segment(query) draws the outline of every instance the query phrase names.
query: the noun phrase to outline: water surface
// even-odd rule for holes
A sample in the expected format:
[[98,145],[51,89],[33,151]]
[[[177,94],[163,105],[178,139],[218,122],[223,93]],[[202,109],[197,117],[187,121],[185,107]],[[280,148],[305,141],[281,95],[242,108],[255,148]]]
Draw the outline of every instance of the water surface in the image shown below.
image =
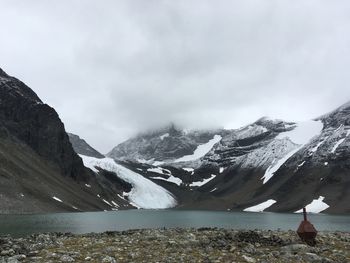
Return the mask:
[[[0,215],[0,235],[10,234],[14,236],[23,236],[34,233],[49,232],[70,232],[79,234],[92,232],[119,231],[132,229],[155,228],[177,228],[175,227],[188,228],[213,227],[232,229],[247,229],[296,230],[302,219],[302,215],[298,214],[264,213],[227,212],[207,211],[189,211],[167,210],[130,210],[126,211],[104,212],[68,213],[31,215]],[[309,215],[309,219],[319,231],[343,231],[350,232],[350,216],[320,214],[318,215]]]

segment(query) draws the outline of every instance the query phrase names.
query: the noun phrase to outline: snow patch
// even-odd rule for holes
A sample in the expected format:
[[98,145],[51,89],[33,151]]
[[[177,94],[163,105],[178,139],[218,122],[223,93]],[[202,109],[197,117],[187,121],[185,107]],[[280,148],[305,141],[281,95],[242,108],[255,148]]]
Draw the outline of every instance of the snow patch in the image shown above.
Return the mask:
[[323,125],[321,121],[310,121],[298,123],[296,127],[293,130],[279,134],[276,138],[282,140],[287,138],[299,146],[293,150],[288,152],[280,159],[276,162],[274,162],[269,166],[264,175],[261,179],[262,179],[264,184],[270,180],[277,171],[281,168],[284,163],[308,143],[311,139],[320,134],[323,128]]
[[[324,202],[325,197],[321,196],[317,199],[315,199],[309,204],[305,207],[307,212],[312,213],[319,213],[329,208],[330,206]],[[302,213],[303,211],[303,209],[301,209],[295,212],[296,213]]]
[[164,138],[169,137],[169,133],[167,133],[161,136],[160,137],[161,140],[164,140]]
[[120,178],[130,183],[133,187],[130,193],[126,194],[122,194],[129,197],[130,203],[136,207],[140,208],[149,209],[163,209],[172,207],[176,206],[176,201],[172,194],[168,191],[150,180],[135,172],[128,169],[123,166],[116,163],[113,159],[109,158],[99,159],[82,155],[80,155],[83,161],[85,166],[97,172],[99,171],[94,167],[99,167],[106,170],[116,173]]
[[263,179],[263,184],[267,183],[273,176],[282,166],[283,164],[297,152],[303,147],[298,147],[290,152],[282,158],[275,163],[270,166],[266,171],[264,175],[261,179]]
[[59,202],[63,203],[63,201],[55,196],[54,196],[51,198]]
[[147,169],[148,172],[159,173],[157,174],[167,175],[171,175],[171,171],[170,170],[159,167],[155,167],[157,168],[151,168]]
[[337,143],[336,143],[331,151],[331,153],[333,153],[334,154],[339,146],[345,141],[345,138],[340,139]]
[[242,211],[247,212],[262,212],[268,208],[270,207],[278,201],[272,200],[274,199],[270,199],[260,204],[247,208]]
[[327,165],[330,163],[326,162],[324,164],[325,166],[329,166]]
[[155,166],[160,166],[164,164],[166,162],[160,161],[156,161],[151,164]]
[[307,161],[303,161],[302,163],[298,165],[298,167],[302,167],[305,163]]
[[220,167],[219,174],[220,172],[220,174],[224,172],[225,168],[224,167]]
[[199,145],[192,155],[190,155],[184,156],[174,161],[174,163],[183,162],[185,162],[197,160],[203,157],[208,153],[210,152],[210,151],[214,146],[216,144],[221,141],[222,137],[223,136],[218,135],[215,135],[213,139],[211,139],[208,143],[200,145]]
[[161,180],[173,183],[179,186],[182,184],[182,180],[179,178],[173,176],[169,176],[169,178],[157,177],[151,177],[151,179]]
[[202,181],[200,181],[194,182],[189,185],[191,187],[200,187],[206,184],[212,180],[217,176],[213,174],[212,173],[211,177]]
[[91,185],[87,184],[85,184],[86,187],[91,188]]
[[102,199],[102,201],[112,207],[112,204],[104,199]]

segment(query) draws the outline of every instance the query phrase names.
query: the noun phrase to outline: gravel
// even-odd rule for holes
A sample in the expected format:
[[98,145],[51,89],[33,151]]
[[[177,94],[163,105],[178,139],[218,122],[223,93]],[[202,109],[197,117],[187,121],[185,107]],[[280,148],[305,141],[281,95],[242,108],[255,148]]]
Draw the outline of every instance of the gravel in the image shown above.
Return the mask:
[[17,262],[105,262],[113,263],[122,262],[244,262],[252,263],[263,262],[267,263],[274,262],[350,262],[350,233],[336,232],[323,232],[318,234],[316,245],[312,247],[302,243],[294,231],[264,231],[260,230],[250,231],[215,229],[205,228],[203,229],[170,229],[136,230],[117,232],[96,233],[79,235],[56,233],[35,234],[24,238],[14,238],[6,236],[0,238],[0,263]]

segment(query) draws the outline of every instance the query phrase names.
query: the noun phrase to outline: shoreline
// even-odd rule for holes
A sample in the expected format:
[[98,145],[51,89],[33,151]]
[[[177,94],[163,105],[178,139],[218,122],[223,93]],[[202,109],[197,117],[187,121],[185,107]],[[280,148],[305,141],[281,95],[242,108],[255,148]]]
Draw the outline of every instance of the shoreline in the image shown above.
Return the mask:
[[14,238],[10,236],[0,236],[0,262],[136,262],[266,262],[350,262],[350,232],[319,232],[316,246],[312,247],[306,245],[300,240],[295,231],[249,230],[239,230],[212,228],[185,229],[181,228],[171,229],[144,229],[113,232],[82,234],[45,233],[32,235],[22,238]]

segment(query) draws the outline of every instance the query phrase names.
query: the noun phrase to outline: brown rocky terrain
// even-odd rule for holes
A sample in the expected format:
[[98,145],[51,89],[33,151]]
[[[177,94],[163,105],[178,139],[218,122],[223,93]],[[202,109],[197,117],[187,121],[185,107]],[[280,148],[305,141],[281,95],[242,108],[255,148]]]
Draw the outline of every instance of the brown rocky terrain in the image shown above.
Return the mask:
[[259,262],[279,262],[283,263],[294,262],[350,262],[350,233],[336,232],[323,232],[318,234],[316,246],[311,247],[301,242],[294,231],[262,231],[258,230],[252,231],[229,230],[204,228],[202,229],[169,229],[147,230],[133,230],[121,232],[108,232],[100,234],[91,234],[79,235],[54,233],[33,235],[28,237],[15,239],[10,237],[1,237],[0,242],[0,262],[120,262],[246,262],[250,263]]

